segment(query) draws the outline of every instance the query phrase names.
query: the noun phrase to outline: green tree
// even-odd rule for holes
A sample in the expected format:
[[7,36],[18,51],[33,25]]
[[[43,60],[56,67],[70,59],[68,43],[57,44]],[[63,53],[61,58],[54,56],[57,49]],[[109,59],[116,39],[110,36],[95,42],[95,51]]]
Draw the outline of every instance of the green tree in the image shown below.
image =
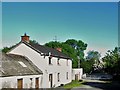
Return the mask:
[[39,43],[35,40],[30,40],[29,43],[37,44]]
[[[87,44],[80,40],[75,40],[75,39],[69,39],[65,43],[71,46],[70,46],[75,49],[75,52],[74,53],[76,53],[76,56],[77,56],[77,60],[76,60],[76,63],[78,64],[79,63],[80,66],[80,64],[84,60],[84,50],[86,50],[87,47]],[[81,67],[77,65],[77,67]],[[79,59],[80,59],[80,62]],[[78,61],[79,61],[79,62]]]
[[8,47],[4,47],[2,50],[2,52],[6,53],[11,49]]
[[88,54],[86,58],[86,59],[90,60],[93,59],[98,61],[100,59],[101,55],[98,51],[91,50],[93,51],[88,51],[87,54]]
[[100,68],[99,67],[100,61],[99,63],[100,56],[101,56],[99,52],[97,51],[91,50],[93,51],[88,51],[86,58],[86,60],[82,62],[81,61],[81,65],[86,73],[89,73],[94,71],[98,71]]
[[52,47],[50,48],[55,48],[62,47],[62,44],[59,42],[58,42],[54,41],[56,42],[52,41],[50,42],[45,44],[45,46]]
[[93,70],[93,61],[91,60],[86,60],[81,62],[81,66],[83,69],[84,73],[91,73]]
[[16,46],[17,45],[15,45],[8,47],[4,47],[2,50],[2,52],[6,53],[10,50]]
[[119,75],[120,73],[120,51],[119,53],[120,47],[115,47],[115,49],[110,51],[109,49],[108,52],[107,52],[105,57],[102,58],[102,60],[103,60],[105,64],[104,65],[105,71],[111,74],[114,74]]

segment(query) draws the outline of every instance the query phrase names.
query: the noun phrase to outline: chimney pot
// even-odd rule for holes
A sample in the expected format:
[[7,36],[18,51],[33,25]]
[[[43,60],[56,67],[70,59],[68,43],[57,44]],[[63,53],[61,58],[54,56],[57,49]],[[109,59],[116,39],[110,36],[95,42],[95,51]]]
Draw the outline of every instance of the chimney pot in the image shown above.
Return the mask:
[[57,51],[62,52],[62,48],[56,48],[56,50],[59,50]]
[[21,37],[21,41],[25,41],[29,43],[29,36],[27,36],[26,32],[23,37],[22,35]]

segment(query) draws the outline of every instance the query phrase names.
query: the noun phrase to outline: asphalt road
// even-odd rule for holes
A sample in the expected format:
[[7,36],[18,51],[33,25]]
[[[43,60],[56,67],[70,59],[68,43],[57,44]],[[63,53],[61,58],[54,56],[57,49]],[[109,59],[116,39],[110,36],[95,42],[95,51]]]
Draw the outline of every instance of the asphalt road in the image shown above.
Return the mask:
[[120,84],[115,82],[110,83],[110,82],[103,81],[97,80],[85,80],[85,82],[82,86],[70,89],[73,90],[120,90]]

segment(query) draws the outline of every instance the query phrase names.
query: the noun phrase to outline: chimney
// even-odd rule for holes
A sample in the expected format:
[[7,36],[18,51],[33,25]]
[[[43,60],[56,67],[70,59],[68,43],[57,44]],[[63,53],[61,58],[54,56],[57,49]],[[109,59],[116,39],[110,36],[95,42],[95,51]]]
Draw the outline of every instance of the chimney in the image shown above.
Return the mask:
[[62,52],[62,48],[56,48],[57,51]]
[[21,37],[21,41],[25,41],[29,43],[29,36],[27,36],[26,32],[23,37],[22,35]]

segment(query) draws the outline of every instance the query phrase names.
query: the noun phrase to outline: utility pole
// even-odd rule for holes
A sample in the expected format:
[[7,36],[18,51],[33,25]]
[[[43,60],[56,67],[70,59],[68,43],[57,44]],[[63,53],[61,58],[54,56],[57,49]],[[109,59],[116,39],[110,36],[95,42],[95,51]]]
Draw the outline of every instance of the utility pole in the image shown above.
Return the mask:
[[56,42],[58,41],[58,39],[56,35],[53,40]]

